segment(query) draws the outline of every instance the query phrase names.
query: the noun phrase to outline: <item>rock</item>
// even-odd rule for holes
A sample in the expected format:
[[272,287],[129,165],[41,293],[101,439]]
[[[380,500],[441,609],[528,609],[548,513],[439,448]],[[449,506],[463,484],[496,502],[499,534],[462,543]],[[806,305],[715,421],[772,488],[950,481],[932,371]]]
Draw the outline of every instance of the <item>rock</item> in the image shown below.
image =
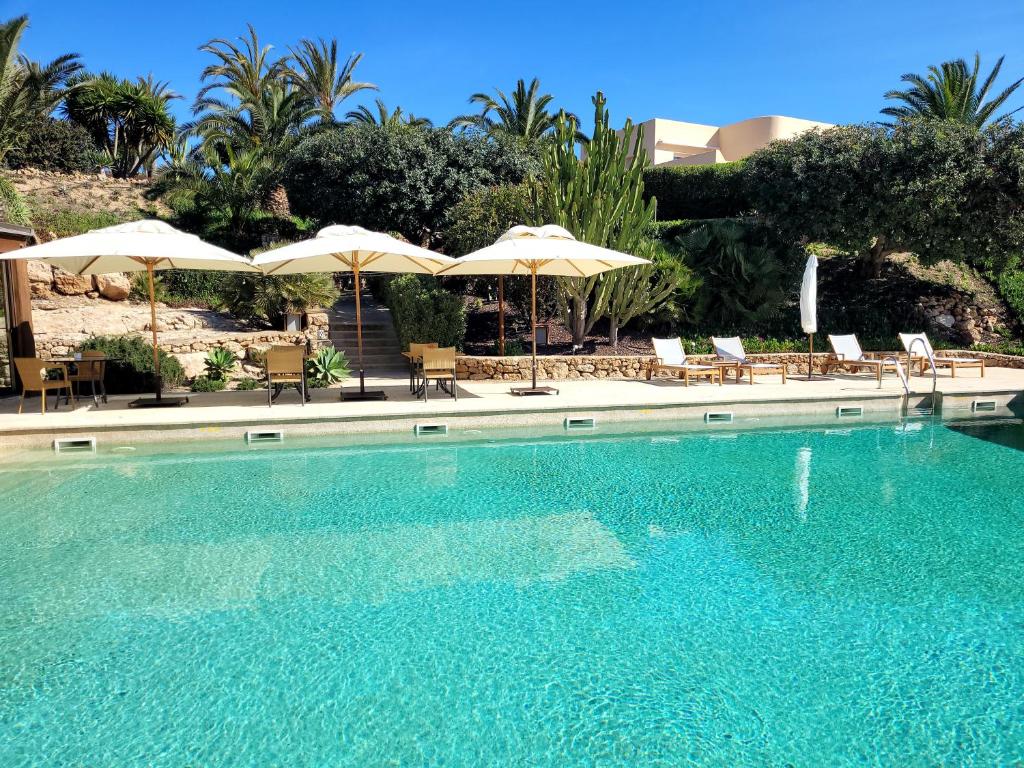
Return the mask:
[[92,276],[80,276],[74,275],[60,268],[55,268],[53,275],[53,284],[56,291],[64,295],[84,295],[93,288]]
[[53,279],[53,268],[48,264],[34,260],[30,260],[26,262],[27,277],[30,283],[41,283],[46,285],[47,289],[51,286]]
[[131,282],[127,275],[121,273],[98,275],[93,277],[96,289],[103,298],[112,301],[119,301],[126,300],[129,296],[131,289]]

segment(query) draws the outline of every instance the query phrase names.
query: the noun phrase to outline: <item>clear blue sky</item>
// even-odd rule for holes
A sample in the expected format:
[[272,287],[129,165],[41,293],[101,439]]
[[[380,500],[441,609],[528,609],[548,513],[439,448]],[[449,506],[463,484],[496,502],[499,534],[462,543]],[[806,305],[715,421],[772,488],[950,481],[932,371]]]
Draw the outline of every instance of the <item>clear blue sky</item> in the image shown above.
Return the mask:
[[[186,118],[207,58],[196,49],[211,37],[240,35],[251,21],[265,41],[282,50],[302,37],[337,37],[341,50],[365,52],[358,76],[379,85],[382,99],[440,123],[466,110],[469,93],[498,86],[510,91],[516,79],[537,76],[560,105],[577,112],[589,123],[591,94],[605,90],[614,122],[660,117],[719,124],[763,114],[782,114],[837,123],[877,120],[884,90],[899,86],[898,75],[950,58],[982,53],[983,66],[1006,54],[1002,84],[1024,75],[1024,4],[1019,0],[989,0],[977,3],[935,1],[841,2],[833,0],[786,2],[734,2],[732,12],[723,15],[715,2],[575,2],[442,2],[257,0],[157,3],[146,0],[105,0],[100,4],[64,0],[0,0],[3,18],[28,12],[31,24],[23,43],[24,53],[43,60],[71,50],[80,53],[91,70],[108,69],[124,77],[152,73],[185,97],[175,110]],[[1024,104],[1024,92],[1012,104]]]

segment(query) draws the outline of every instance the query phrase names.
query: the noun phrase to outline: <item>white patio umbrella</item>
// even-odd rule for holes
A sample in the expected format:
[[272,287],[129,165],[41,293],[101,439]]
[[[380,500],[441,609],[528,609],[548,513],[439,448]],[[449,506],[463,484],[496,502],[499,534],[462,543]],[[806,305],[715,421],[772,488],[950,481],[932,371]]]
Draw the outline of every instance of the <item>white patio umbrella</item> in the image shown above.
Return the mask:
[[342,393],[343,400],[387,399],[383,391],[366,391],[364,382],[360,276],[364,272],[433,274],[444,266],[455,263],[454,259],[408,243],[383,233],[373,232],[357,226],[333,225],[321,229],[314,238],[267,251],[254,257],[253,263],[266,275],[277,275],[316,272],[351,272],[354,278],[355,288],[357,343],[359,362],[360,388],[358,393]]
[[808,381],[813,379],[813,345],[814,335],[817,331],[817,272],[818,262],[815,254],[810,254],[807,260],[801,286],[800,297],[800,310],[802,330],[809,335]]
[[558,392],[551,387],[537,387],[536,338],[536,279],[538,275],[573,277],[588,277],[617,268],[649,264],[645,259],[578,241],[565,229],[556,225],[529,227],[521,225],[510,229],[492,245],[457,259],[455,264],[439,270],[438,275],[531,275],[532,384],[530,388],[513,389],[513,393],[521,395],[550,394]]
[[165,406],[182,404],[188,398],[163,398],[158,349],[154,270],[187,269],[218,271],[257,271],[246,258],[205,242],[195,235],[182,232],[160,220],[140,220],[90,231],[84,234],[60,239],[0,255],[0,259],[36,260],[60,267],[76,275],[89,275],[146,271],[148,277],[155,378],[156,400],[139,399],[132,404],[138,406]]

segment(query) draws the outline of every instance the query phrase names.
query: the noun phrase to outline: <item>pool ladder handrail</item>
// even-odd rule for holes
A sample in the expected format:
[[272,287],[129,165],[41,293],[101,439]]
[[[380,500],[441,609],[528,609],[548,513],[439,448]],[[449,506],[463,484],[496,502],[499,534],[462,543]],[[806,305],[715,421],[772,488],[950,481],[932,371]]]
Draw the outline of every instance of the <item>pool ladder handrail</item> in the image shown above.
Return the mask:
[[[897,357],[893,356],[889,356],[882,359],[883,366],[888,363],[893,363],[906,394],[909,398],[910,392],[909,382],[907,375]],[[882,380],[879,376],[878,388],[882,389]]]
[[930,402],[932,407],[930,409],[933,415],[935,411],[935,398],[937,387],[937,369],[934,362],[934,357],[923,336],[914,337],[907,348],[907,366],[908,376],[912,368],[912,353],[915,344],[920,343],[931,368],[933,383]]

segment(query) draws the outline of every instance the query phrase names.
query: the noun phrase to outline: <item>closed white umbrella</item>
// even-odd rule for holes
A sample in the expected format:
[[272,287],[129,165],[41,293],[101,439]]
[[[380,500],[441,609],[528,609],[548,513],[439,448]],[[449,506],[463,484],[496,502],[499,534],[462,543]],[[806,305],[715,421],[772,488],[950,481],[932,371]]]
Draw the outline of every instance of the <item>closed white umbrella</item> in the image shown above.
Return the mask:
[[649,264],[645,259],[578,241],[565,229],[556,225],[529,227],[521,225],[510,229],[492,245],[471,253],[456,260],[454,264],[439,270],[438,275],[531,275],[532,384],[530,388],[512,389],[515,395],[551,394],[558,392],[551,387],[537,387],[536,338],[536,279],[538,275],[573,277],[588,277],[621,267]]
[[360,388],[358,393],[341,393],[344,400],[387,399],[383,391],[366,391],[364,382],[360,276],[363,272],[433,274],[443,267],[455,263],[454,259],[408,243],[383,233],[373,232],[357,226],[333,225],[321,229],[314,238],[267,251],[256,256],[252,262],[265,274],[272,275],[318,272],[351,272],[354,278],[355,288],[357,340],[360,374]]
[[180,231],[160,220],[141,220],[90,231],[81,235],[64,238],[40,245],[0,254],[0,259],[36,260],[57,266],[76,275],[86,275],[146,271],[148,279],[156,386],[156,400],[139,399],[132,404],[137,406],[157,406],[180,405],[188,398],[162,398],[157,332],[154,270],[184,269],[257,272],[248,259],[203,241],[197,236]]
[[815,254],[810,254],[807,260],[802,281],[800,295],[800,310],[802,330],[809,335],[808,381],[813,379],[813,343],[814,335],[817,331],[817,272],[818,262]]

